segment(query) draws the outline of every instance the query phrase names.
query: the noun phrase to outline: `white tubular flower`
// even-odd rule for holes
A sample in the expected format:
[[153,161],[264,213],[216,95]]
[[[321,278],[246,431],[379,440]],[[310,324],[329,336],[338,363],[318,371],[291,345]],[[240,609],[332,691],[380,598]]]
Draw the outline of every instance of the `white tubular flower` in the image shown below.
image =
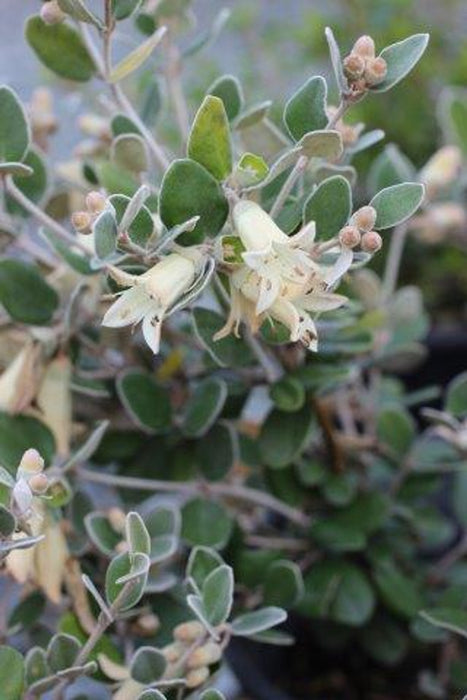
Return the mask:
[[188,254],[171,253],[142,275],[137,276],[127,274],[115,268],[110,269],[111,274],[120,285],[129,287],[108,310],[103,318],[102,325],[108,327],[117,328],[137,324],[142,321],[142,328],[145,341],[156,355],[159,351],[162,321],[173,306],[192,286],[196,277],[198,265],[198,259],[194,256],[189,258]]
[[313,221],[292,237],[282,232],[269,215],[257,204],[251,201],[241,201],[233,208],[233,222],[246,251],[241,255],[247,268],[256,272],[260,280],[258,297],[256,303],[256,312],[260,314],[270,307],[281,292],[284,283],[304,284],[311,271],[318,269],[310,254],[315,236],[315,226]]

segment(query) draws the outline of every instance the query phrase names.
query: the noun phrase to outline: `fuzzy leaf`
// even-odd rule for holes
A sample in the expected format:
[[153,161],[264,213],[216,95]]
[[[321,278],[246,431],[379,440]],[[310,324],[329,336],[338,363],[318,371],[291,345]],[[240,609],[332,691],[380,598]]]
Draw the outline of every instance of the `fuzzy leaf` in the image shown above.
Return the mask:
[[387,73],[383,81],[372,88],[373,92],[385,92],[401,81],[414,67],[420,59],[424,52],[428,44],[429,38],[429,34],[416,34],[384,48],[380,55],[387,63]]
[[210,428],[222,410],[227,396],[227,385],[221,380],[215,378],[206,380],[199,385],[187,403],[182,428],[184,433],[191,437],[198,437],[205,434]]
[[222,100],[218,97],[208,95],[203,101],[195,117],[188,141],[187,152],[189,157],[203,166],[219,181],[224,180],[230,173],[232,169],[232,152],[230,138],[230,130],[226,111]]
[[290,98],[285,107],[284,112],[284,122],[290,134],[295,141],[300,140],[303,136],[309,132],[317,130],[324,129],[328,120],[326,113],[327,87],[326,82],[321,76],[316,76],[311,78]]
[[0,646],[0,683],[1,691],[5,699],[12,700],[21,700],[23,695],[25,670],[23,656],[15,649],[8,646]]
[[229,336],[217,341],[213,339],[214,335],[224,326],[225,320],[217,313],[209,309],[201,308],[196,308],[193,313],[193,319],[195,326],[195,332],[204,346],[216,363],[223,367],[229,367],[244,366],[250,364],[253,360],[252,355],[247,345],[240,339],[233,336]]
[[30,447],[37,449],[48,466],[55,453],[55,442],[52,433],[46,425],[32,416],[19,415],[13,416],[0,412],[0,464],[14,474],[23,454]]
[[206,237],[214,237],[222,228],[227,218],[229,208],[227,200],[217,181],[213,177],[203,166],[191,159],[175,160],[167,170],[161,185],[160,200],[160,215],[163,222],[169,229],[181,224],[196,216],[200,216],[193,230],[178,237],[177,242],[183,245],[192,245],[200,242]]
[[300,569],[294,562],[283,560],[272,563],[265,573],[263,591],[263,599],[265,604],[287,608],[294,606],[302,597],[304,588],[303,579]]
[[317,237],[321,240],[326,240],[336,236],[341,228],[348,222],[352,209],[352,195],[350,186],[347,180],[340,175],[336,175],[323,181],[308,198],[304,206],[304,214],[305,222],[315,221]]
[[94,25],[97,29],[102,29],[103,25],[100,19],[86,7],[84,0],[58,0],[58,5],[60,9],[71,17],[76,20]]
[[129,547],[130,553],[135,554],[140,552],[149,555],[151,550],[151,544],[149,534],[145,524],[140,515],[137,512],[133,511],[127,514],[126,519],[126,537]]
[[25,32],[27,40],[41,62],[60,77],[78,82],[86,82],[94,76],[96,69],[94,62],[78,32],[66,23],[62,23],[51,25],[46,24],[39,16],[32,16],[27,20]]
[[139,174],[148,170],[149,166],[147,150],[145,142],[141,136],[133,133],[134,134],[122,134],[116,137],[112,143],[111,154],[112,159],[115,165],[131,172]]
[[448,411],[458,418],[464,418],[467,414],[467,372],[464,372],[453,379],[449,384],[447,388],[446,403],[446,410]]
[[416,183],[402,183],[382,190],[374,196],[369,205],[376,209],[377,214],[377,218],[375,226],[376,230],[390,228],[408,219],[418,208],[422,202],[424,197],[424,188],[422,184]]
[[59,299],[55,290],[47,284],[35,267],[19,260],[9,259],[2,259],[0,263],[0,302],[15,321],[33,325],[45,325],[50,321],[59,303]]
[[102,260],[112,256],[116,249],[118,231],[116,219],[113,211],[109,209],[105,209],[97,217],[93,225],[93,230],[96,256]]
[[25,156],[30,144],[30,130],[25,111],[15,92],[10,88],[6,86],[0,86],[0,162],[21,162]]
[[312,423],[312,414],[308,406],[304,406],[299,412],[287,413],[278,410],[274,410],[270,413],[262,427],[258,443],[260,454],[265,464],[274,469],[282,469],[290,465],[300,454],[306,445]]
[[170,399],[166,389],[158,384],[151,375],[136,369],[129,369],[120,375],[117,381],[117,391],[121,401],[129,415],[139,426],[148,431],[162,432],[168,429],[171,423],[171,410]]
[[229,539],[232,531],[233,522],[227,512],[218,503],[200,498],[196,498],[185,504],[182,510],[182,536],[186,541],[192,545],[200,545],[217,549],[221,549],[225,546]]
[[216,627],[226,622],[230,614],[233,603],[233,591],[234,581],[232,568],[223,564],[210,573],[204,581],[202,588],[202,600],[208,623],[214,627]]
[[260,609],[253,612],[249,612],[239,616],[232,623],[232,634],[235,636],[250,636],[269,629],[283,622],[287,618],[287,614],[283,609],[272,606]]
[[[116,556],[110,563],[107,569],[106,575],[105,588],[108,604],[111,605],[118,599],[118,610],[124,611],[134,607],[140,600],[144,592],[148,576],[150,561],[147,555],[141,553],[131,556],[126,552]],[[126,586],[126,593],[123,592]]]
[[109,78],[109,83],[118,83],[136,70],[149,58],[156,47],[159,44],[166,32],[166,27],[161,27],[151,36],[121,60],[111,71]]
[[222,101],[229,121],[233,121],[238,116],[242,109],[244,100],[241,85],[238,79],[231,75],[224,75],[215,80],[213,84],[207,89],[207,94],[220,98]]
[[75,637],[64,633],[60,633],[53,636],[49,643],[47,650],[47,662],[53,672],[62,671],[73,666],[77,656],[81,650],[81,645]]
[[151,685],[159,680],[164,674],[167,664],[166,660],[162,652],[153,647],[143,646],[138,649],[131,660],[130,667],[130,674],[133,680],[144,685]]

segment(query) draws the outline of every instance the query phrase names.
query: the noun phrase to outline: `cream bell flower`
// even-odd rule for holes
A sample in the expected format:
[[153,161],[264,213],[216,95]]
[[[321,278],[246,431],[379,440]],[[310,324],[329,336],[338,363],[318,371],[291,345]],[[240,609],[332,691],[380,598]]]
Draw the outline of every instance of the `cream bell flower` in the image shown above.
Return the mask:
[[451,184],[457,177],[462,166],[462,152],[456,145],[446,145],[435,152],[425,165],[420,172],[419,177],[420,181],[426,186],[428,197],[432,197],[441,189]]
[[193,285],[195,281],[201,259],[200,253],[188,252],[186,254],[174,253],[169,254],[142,275],[131,275],[113,267],[109,268],[110,273],[119,285],[128,287],[106,312],[102,322],[103,327],[119,328],[129,325],[135,325],[142,321],[142,328],[145,341],[156,355],[159,351],[161,327],[164,318],[174,306]]
[[256,272],[259,279],[259,292],[256,302],[256,312],[260,314],[270,307],[280,294],[284,283],[304,284],[310,273],[319,268],[310,255],[315,236],[315,224],[311,222],[292,237],[283,233],[270,216],[255,202],[245,200],[237,203],[233,210],[233,221],[237,232],[246,250],[241,255],[247,268]]

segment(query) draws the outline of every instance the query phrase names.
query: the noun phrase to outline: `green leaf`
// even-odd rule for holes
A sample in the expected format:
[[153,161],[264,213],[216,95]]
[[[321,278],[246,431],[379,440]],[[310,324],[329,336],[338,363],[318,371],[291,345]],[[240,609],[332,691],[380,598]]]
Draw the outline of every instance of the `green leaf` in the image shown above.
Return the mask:
[[0,86],[0,162],[21,162],[26,154],[30,144],[30,130],[25,111],[15,92],[10,88],[6,86]]
[[373,162],[370,168],[368,179],[368,189],[374,195],[382,189],[394,185],[413,180],[416,176],[416,172],[415,168],[411,162],[400,150],[395,144],[388,144]]
[[94,62],[78,32],[66,23],[60,23],[52,25],[47,24],[37,15],[29,18],[26,23],[25,34],[28,42],[41,62],[60,77],[78,82],[86,82],[94,76],[96,69]]
[[142,646],[137,650],[132,659],[130,665],[130,675],[133,680],[144,685],[151,685],[161,679],[166,669],[167,663],[163,653],[156,648],[147,646]]
[[410,414],[405,410],[401,408],[388,406],[381,411],[377,418],[377,432],[379,439],[383,442],[397,455],[402,457],[408,453],[416,434],[414,422]]
[[326,112],[327,88],[326,82],[322,76],[316,76],[311,78],[290,98],[285,107],[284,112],[284,122],[290,134],[295,141],[300,140],[303,136],[309,132],[326,128],[328,120]]
[[263,588],[263,599],[265,604],[287,608],[295,606],[301,598],[303,594],[304,587],[302,574],[300,569],[296,563],[285,560],[280,560],[272,564],[267,570],[265,574]]
[[336,622],[351,626],[362,626],[371,618],[376,602],[373,590],[364,572],[354,564],[341,560],[324,560],[313,565],[310,571],[305,577],[305,596],[297,608],[303,613],[313,617],[328,618]]
[[136,369],[128,369],[119,376],[116,387],[120,399],[130,417],[143,429],[153,432],[164,432],[170,427],[172,414],[169,394],[165,388],[159,385],[151,375]]
[[[136,605],[143,595],[146,585],[150,563],[148,556],[141,553],[131,556],[126,552],[116,556],[110,563],[106,572],[105,588],[108,604],[111,605],[118,599],[118,610],[123,611],[128,610]],[[124,589],[127,591],[123,594]]]
[[114,116],[111,121],[111,130],[113,138],[117,137],[124,134],[134,134],[141,135],[140,129],[138,127],[130,118],[123,114],[119,113]]
[[467,611],[457,608],[449,608],[438,607],[420,611],[420,615],[428,622],[443,629],[453,632],[467,638]]
[[318,238],[327,240],[337,235],[341,228],[346,225],[352,211],[352,195],[350,185],[344,177],[337,175],[325,180],[314,190],[305,203],[304,208],[304,216],[305,222],[314,221],[316,226],[316,233]]
[[35,267],[22,261],[11,259],[2,259],[0,263],[0,302],[8,313],[15,321],[32,325],[45,325],[50,321],[59,303],[59,298],[55,290],[48,285]]
[[218,97],[208,95],[203,101],[195,117],[190,134],[187,147],[187,153],[189,157],[203,166],[219,181],[224,180],[230,173],[232,169],[232,151],[230,139],[230,131],[228,120],[223,101]]
[[[36,682],[46,677],[51,673],[47,663],[45,650],[39,647],[32,647],[28,652],[25,659],[25,670],[26,684],[29,686]],[[12,699],[16,698],[13,694]],[[1,677],[1,671],[0,673],[0,679]]]
[[246,613],[237,617],[232,623],[232,634],[235,636],[251,636],[269,629],[285,621],[287,617],[287,613],[282,609],[274,606],[270,606],[251,612]]
[[464,89],[447,88],[442,91],[439,102],[439,114],[445,136],[448,143],[455,143],[461,148],[464,154],[467,154],[467,93]]
[[237,443],[235,431],[231,425],[219,423],[215,425],[204,435],[202,440],[197,440],[195,448],[195,459],[203,476],[210,481],[220,480],[226,476],[233,466],[237,455]]
[[145,63],[162,39],[166,32],[166,27],[161,27],[146,40],[126,56],[111,70],[109,78],[109,83],[118,83],[136,70]]
[[[42,155],[36,147],[31,147],[22,163],[32,169],[32,174],[28,177],[22,177],[14,176],[13,181],[17,188],[31,201],[37,204],[42,201],[47,189],[47,171],[44,159]],[[29,213],[8,194],[6,200],[7,210],[13,214],[21,214],[29,217]]]
[[280,469],[289,466],[300,454],[305,447],[310,433],[313,417],[309,407],[305,405],[299,412],[287,413],[274,409],[268,416],[262,427],[258,443],[260,454],[265,464],[274,469]]
[[294,412],[302,408],[306,398],[305,389],[302,383],[293,377],[286,376],[270,387],[270,397],[278,409],[285,412]]
[[212,689],[208,689],[201,694],[199,700],[225,700],[225,696],[220,691]]
[[22,598],[14,608],[8,618],[8,625],[9,631],[24,631],[30,629],[36,624],[43,613],[46,605],[46,601],[44,595],[38,591],[34,591]]
[[76,20],[94,25],[97,29],[102,29],[103,25],[99,18],[86,7],[84,0],[58,0],[58,5],[60,9],[71,17]]
[[394,226],[408,219],[418,208],[423,200],[425,191],[423,185],[418,183],[402,183],[384,189],[377,193],[370,202],[370,206],[375,207],[377,214],[377,218],[375,226],[376,230],[386,229]]
[[233,603],[233,592],[234,582],[233,571],[231,567],[223,564],[210,573],[204,581],[202,588],[202,600],[207,620],[214,628],[226,622],[230,614]]
[[182,428],[183,432],[188,436],[193,437],[199,437],[205,434],[211,427],[221,412],[225,403],[227,396],[227,386],[224,381],[214,378],[205,380],[198,385],[186,405]]
[[464,418],[467,414],[467,372],[464,372],[456,377],[448,384],[446,397],[445,410],[451,413],[458,418]]
[[414,617],[423,607],[423,599],[416,583],[408,576],[399,571],[394,565],[389,562],[385,562],[377,567],[373,574],[375,582],[381,597],[389,609],[396,614],[409,618]]
[[149,556],[151,549],[151,543],[149,533],[143,520],[137,512],[133,511],[127,514],[126,519],[126,537],[129,547],[130,554],[143,553]]
[[233,121],[240,113],[244,103],[243,92],[239,80],[235,77],[231,75],[224,75],[214,81],[207,91],[207,94],[220,98],[222,101],[229,121]]
[[143,138],[138,134],[133,133],[129,134],[120,134],[113,140],[111,148],[111,156],[112,160],[116,166],[134,173],[139,174],[148,170],[149,166],[148,156],[146,144]]
[[55,442],[52,434],[48,427],[40,421],[30,416],[21,415],[13,416],[0,412],[0,464],[14,474],[24,452],[31,447],[37,449],[45,461],[46,465],[49,465],[55,453]]
[[225,509],[215,502],[201,498],[197,498],[187,502],[182,509],[182,536],[190,545],[199,545],[216,549],[222,549],[227,543],[231,535],[233,524],[232,519]]
[[156,689],[146,689],[138,696],[137,700],[166,700],[166,696]]
[[187,577],[192,579],[200,591],[208,575],[224,563],[221,556],[213,549],[203,546],[196,546],[191,550],[187,565]]
[[105,514],[93,512],[86,515],[84,519],[84,524],[88,535],[91,541],[101,552],[110,557],[114,555],[116,546],[122,541],[122,536],[114,530]]
[[391,619],[377,616],[362,632],[362,643],[363,647],[368,654],[377,661],[386,665],[392,666],[400,662],[406,654],[408,646],[408,639],[407,635],[402,628]]
[[242,340],[232,335],[217,341],[213,339],[214,335],[225,325],[225,319],[215,312],[204,308],[195,308],[193,312],[193,318],[196,334],[204,346],[216,363],[223,367],[235,367],[244,366],[252,363],[253,359],[251,352]]
[[16,527],[16,519],[12,514],[4,505],[0,504],[0,536],[3,538],[8,538],[14,531]]
[[170,229],[187,221],[195,216],[200,217],[194,229],[178,238],[177,242],[186,245],[200,243],[206,236],[213,237],[221,230],[227,218],[229,209],[227,200],[219,184],[203,166],[191,159],[181,159],[173,162],[166,171],[162,182],[160,196],[160,215],[164,224]]
[[302,137],[298,144],[300,146],[302,154],[310,158],[323,158],[332,161],[338,160],[341,156],[343,152],[343,148],[342,137],[338,131],[328,130],[319,130],[307,133]]
[[387,63],[387,73],[383,81],[372,88],[373,92],[385,92],[401,81],[414,67],[420,59],[424,52],[428,44],[429,38],[429,34],[415,34],[399,42],[393,44],[384,48],[380,55]]
[[250,187],[257,184],[262,181],[267,177],[269,170],[267,163],[262,157],[251,153],[244,153],[241,157],[235,168],[234,175],[234,179],[238,182],[241,187]]
[[109,209],[104,209],[98,216],[94,222],[92,228],[94,236],[95,250],[97,257],[103,260],[113,255],[116,249],[118,232],[116,219],[114,213]]
[[[142,205],[130,225],[128,231],[131,241],[141,246],[145,246],[152,235],[154,231],[154,221],[150,212],[146,205]],[[109,201],[115,209],[117,224],[119,226],[128,207],[131,201],[130,197],[123,195],[113,194],[109,199]]]
[[142,0],[112,0],[112,11],[114,16],[116,20],[122,20],[127,18],[133,14],[137,10],[141,4]]
[[80,274],[85,275],[95,274],[97,272],[90,267],[89,259],[79,252],[74,252],[68,243],[66,243],[52,231],[44,228],[39,229],[40,236],[46,240],[57,254],[61,258],[74,270]]
[[178,537],[180,528],[180,512],[177,506],[169,504],[164,505],[160,505],[155,508],[143,519],[151,538],[166,535],[173,535]]
[[80,642],[74,637],[70,635],[62,633],[58,633],[52,637],[47,648],[47,662],[53,672],[62,671],[75,665],[76,658],[80,652],[81,646]]
[[5,700],[21,700],[23,695],[25,670],[23,656],[15,649],[8,646],[0,646],[0,683],[1,691],[4,696]]

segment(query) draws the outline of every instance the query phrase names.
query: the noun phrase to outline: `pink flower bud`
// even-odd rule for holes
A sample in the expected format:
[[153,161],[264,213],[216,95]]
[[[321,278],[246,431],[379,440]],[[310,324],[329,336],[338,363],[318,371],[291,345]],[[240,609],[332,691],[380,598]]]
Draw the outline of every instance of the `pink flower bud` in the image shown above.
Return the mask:
[[93,191],[88,193],[85,200],[87,209],[92,214],[98,214],[104,210],[106,203],[106,197],[97,191]]
[[33,493],[37,495],[45,493],[49,485],[49,480],[45,473],[39,473],[32,476],[29,481],[29,485]]
[[361,236],[359,231],[357,227],[352,225],[348,225],[341,229],[339,233],[339,240],[342,245],[347,248],[353,248],[360,244]]
[[73,226],[76,231],[82,234],[87,234],[91,232],[91,227],[92,221],[91,217],[88,212],[80,211],[72,213],[71,220]]
[[363,35],[357,39],[352,49],[351,53],[356,54],[363,58],[374,58],[375,54],[375,46],[374,41],[371,37],[367,35]]
[[30,448],[24,452],[19,465],[19,469],[25,472],[32,474],[37,474],[43,471],[44,465],[44,460],[36,449]]
[[186,676],[186,684],[187,688],[192,689],[196,688],[205,683],[209,677],[209,671],[208,667],[204,666],[190,671]]
[[345,76],[350,80],[354,80],[359,78],[363,75],[365,68],[365,61],[362,57],[357,54],[352,53],[345,58],[343,62],[343,68]]
[[363,234],[361,240],[361,247],[364,252],[375,253],[380,250],[383,244],[382,238],[376,231],[370,231]]
[[205,631],[203,626],[200,622],[196,621],[191,621],[189,622],[181,623],[174,628],[173,635],[176,640],[184,642],[192,642],[199,638]]
[[43,4],[40,11],[40,15],[45,24],[52,25],[57,24],[63,22],[66,16],[59,6],[56,0],[49,0]]
[[365,70],[364,76],[367,84],[371,86],[375,85],[381,82],[385,77],[387,73],[387,66],[386,62],[383,58],[379,57],[372,60],[368,61]]
[[372,230],[376,222],[377,213],[375,209],[371,206],[364,206],[355,212],[352,218],[352,221],[357,228],[361,231],[366,232]]

